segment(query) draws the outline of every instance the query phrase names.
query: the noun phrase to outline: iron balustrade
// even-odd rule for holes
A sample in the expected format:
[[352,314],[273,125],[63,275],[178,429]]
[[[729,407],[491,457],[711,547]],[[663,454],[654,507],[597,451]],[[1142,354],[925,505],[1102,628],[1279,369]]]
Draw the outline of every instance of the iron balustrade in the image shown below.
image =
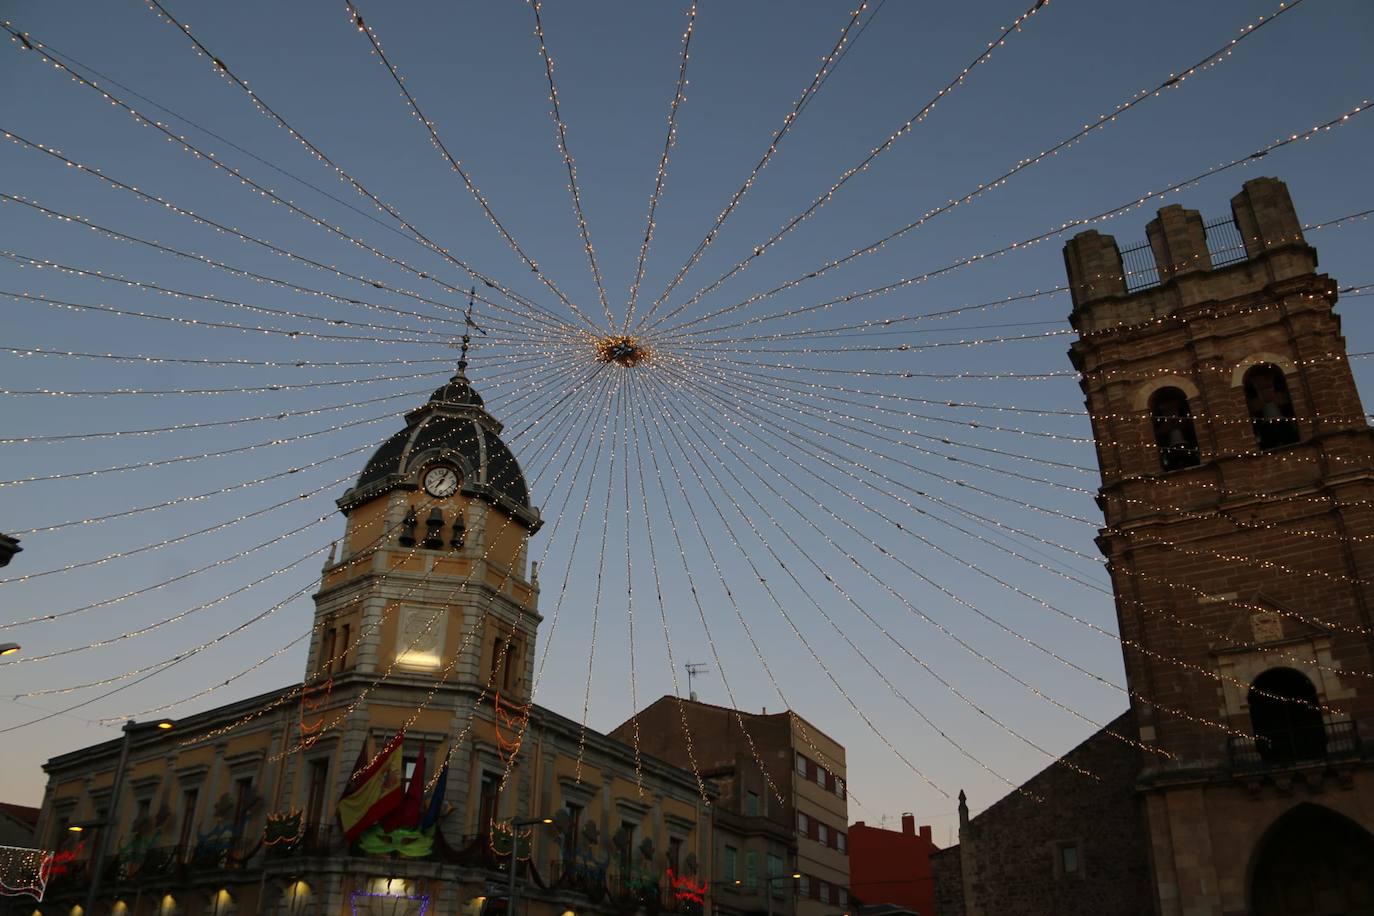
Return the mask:
[[[1204,224],[1204,231],[1213,269],[1244,261],[1248,256],[1243,238],[1231,217],[1223,217]],[[1132,293],[1160,285],[1161,277],[1151,245],[1148,241],[1120,250],[1127,293]]]
[[1292,728],[1261,735],[1233,737],[1228,740],[1228,753],[1232,771],[1245,772],[1278,769],[1331,760],[1354,759],[1362,756],[1362,748],[1356,722],[1352,719],[1344,719],[1304,728]]

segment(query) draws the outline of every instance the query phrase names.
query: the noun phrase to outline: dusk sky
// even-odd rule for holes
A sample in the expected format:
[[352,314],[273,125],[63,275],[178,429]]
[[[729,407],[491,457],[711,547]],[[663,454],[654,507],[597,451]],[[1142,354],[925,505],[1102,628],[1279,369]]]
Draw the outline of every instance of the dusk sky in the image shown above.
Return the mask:
[[[1103,128],[875,251],[808,281],[806,275],[976,190],[1209,55],[1280,8],[1269,0],[1049,2],[825,204],[732,278],[673,314],[810,206],[980,55],[1030,2],[877,0],[859,15],[843,54],[704,255],[657,310],[659,359],[587,381],[590,346],[545,322],[578,320],[506,243],[415,118],[343,2],[167,3],[168,10],[299,133],[436,243],[544,310],[512,329],[506,312],[480,301],[470,374],[522,465],[547,522],[529,551],[540,562],[543,668],[536,702],[605,731],[673,688],[663,621],[683,694],[685,662],[705,663],[700,698],[756,711],[790,708],[847,746],[853,821],[913,813],[947,843],[960,788],[978,811],[1062,754],[1126,708],[1126,695],[1051,658],[1030,639],[1112,683],[1124,684],[1111,594],[1095,548],[1097,463],[1069,360],[1068,295],[1060,292],[923,320],[839,331],[840,326],[923,315],[1061,287],[1065,234],[871,297],[818,309],[829,300],[932,272],[1122,206],[1346,114],[1374,97],[1374,8],[1361,0],[1301,0],[1211,66],[1136,105]],[[176,29],[138,1],[9,0],[8,25],[117,97],[304,211],[396,260],[381,259],[239,183],[11,40],[0,55],[0,191],[0,212],[0,531],[19,534],[24,548],[0,577],[0,637],[24,646],[0,666],[1,801],[39,804],[46,758],[116,735],[120,716],[184,715],[300,680],[314,579],[343,522],[333,505],[380,442],[452,372],[468,275],[412,239],[262,112]],[[356,3],[427,118],[518,245],[599,329],[606,323],[574,214],[531,7],[525,1]],[[649,311],[747,177],[853,14],[847,3],[701,2],[637,315]],[[547,2],[540,11],[585,217],[613,316],[625,316],[680,65],[688,2]],[[1374,209],[1374,111],[1097,224],[1125,247],[1141,242],[1154,209],[1175,201],[1220,219],[1247,178],[1281,177],[1309,226]],[[1324,269],[1345,288],[1374,283],[1374,225],[1363,217],[1309,232]],[[279,255],[102,182],[22,140],[299,257]],[[1338,305],[1351,355],[1374,351],[1368,294],[1352,290]],[[330,295],[295,291],[97,232],[63,215]],[[56,264],[216,299],[188,298],[51,268]],[[197,324],[190,321],[314,332],[319,338]],[[94,523],[63,525],[167,502],[176,504]],[[173,322],[11,296],[180,318]],[[209,641],[214,644],[157,674],[155,666]],[[1367,392],[1374,360],[1352,359]],[[737,305],[667,338],[672,326]],[[139,435],[81,436],[211,424]],[[300,258],[369,279],[363,285]]]

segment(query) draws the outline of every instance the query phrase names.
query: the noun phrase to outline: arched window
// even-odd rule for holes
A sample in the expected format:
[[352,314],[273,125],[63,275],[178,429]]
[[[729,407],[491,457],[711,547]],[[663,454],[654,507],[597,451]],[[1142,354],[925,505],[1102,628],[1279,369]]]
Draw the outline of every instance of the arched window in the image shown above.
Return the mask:
[[1266,450],[1293,444],[1299,441],[1300,435],[1294,415],[1292,401],[1284,373],[1277,367],[1271,364],[1259,364],[1246,371],[1243,385],[1252,424],[1258,447]]
[[1325,757],[1327,741],[1326,731],[1315,687],[1305,675],[1291,668],[1281,667],[1266,670],[1253,681],[1248,696],[1252,727],[1259,756],[1265,763],[1277,765]]
[[1150,407],[1154,433],[1159,452],[1161,466],[1165,472],[1198,465],[1200,461],[1198,443],[1187,396],[1178,387],[1166,387],[1155,391],[1150,400]]

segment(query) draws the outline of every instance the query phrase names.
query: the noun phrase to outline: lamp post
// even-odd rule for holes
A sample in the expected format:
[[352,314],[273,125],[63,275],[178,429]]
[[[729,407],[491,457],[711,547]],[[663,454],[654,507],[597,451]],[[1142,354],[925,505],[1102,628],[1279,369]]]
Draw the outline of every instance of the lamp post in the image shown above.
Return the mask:
[[[516,886],[516,870],[518,859],[518,830],[523,827],[533,826],[539,824],[550,825],[554,823],[554,819],[550,817],[538,817],[540,818],[516,819],[511,820],[511,859],[509,865],[509,880],[506,916],[515,916]],[[530,850],[533,855],[533,843]]]
[[92,872],[85,904],[82,909],[83,916],[93,914],[103,871],[108,843],[108,835],[118,824],[118,808],[132,739],[136,733],[145,733],[156,730],[167,731],[175,727],[171,719],[163,719],[149,723],[137,723],[132,720],[125,723],[119,756],[114,777],[109,808],[104,819],[91,824],[101,828],[96,836]]
[[764,892],[766,904],[766,910],[767,916],[772,916],[772,899],[771,890],[773,882],[781,880],[798,880],[802,877],[801,873],[793,871],[790,875],[777,875],[767,876],[764,881]]
[[0,656],[5,656],[19,652],[21,647],[18,643],[10,642],[0,643]]

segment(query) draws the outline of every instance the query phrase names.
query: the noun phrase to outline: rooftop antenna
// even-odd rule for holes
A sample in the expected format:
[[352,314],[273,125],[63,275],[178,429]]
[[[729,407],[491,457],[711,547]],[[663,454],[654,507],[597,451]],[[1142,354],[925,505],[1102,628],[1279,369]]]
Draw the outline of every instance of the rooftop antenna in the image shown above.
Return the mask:
[[694,680],[698,675],[706,673],[709,670],[705,663],[685,663],[689,689],[689,700],[696,702],[698,698],[693,686]]

